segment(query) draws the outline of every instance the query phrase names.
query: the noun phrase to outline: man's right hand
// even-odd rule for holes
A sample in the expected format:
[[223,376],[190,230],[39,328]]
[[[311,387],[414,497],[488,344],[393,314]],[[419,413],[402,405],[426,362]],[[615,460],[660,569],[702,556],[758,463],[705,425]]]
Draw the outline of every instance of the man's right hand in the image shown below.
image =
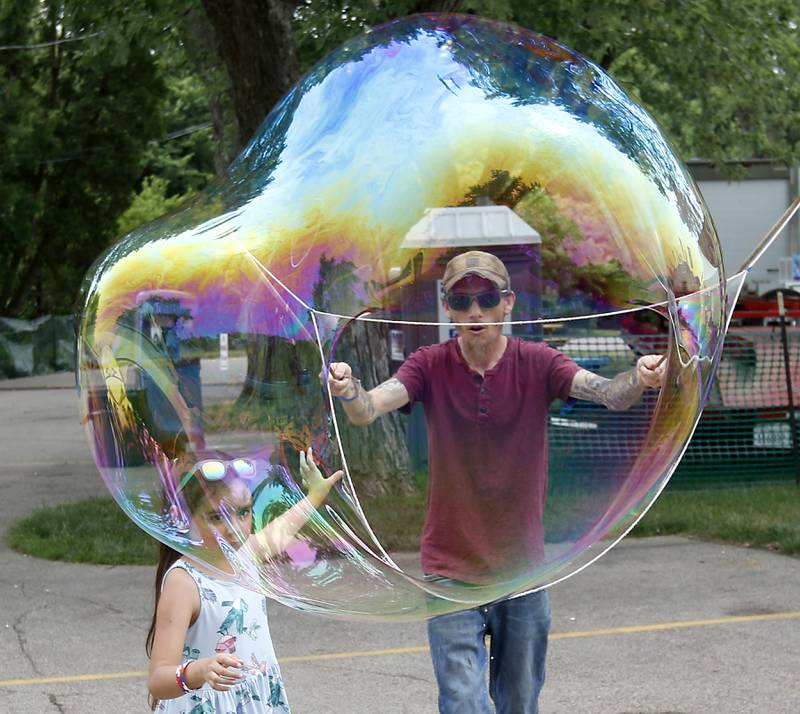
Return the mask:
[[330,363],[329,371],[327,380],[331,394],[335,397],[341,397],[346,399],[354,396],[357,388],[352,379],[352,370],[349,364],[342,362]]
[[367,392],[358,379],[353,377],[350,365],[343,362],[330,363],[328,373],[319,375],[322,381],[327,382],[331,395],[340,399],[345,413],[352,424],[365,425],[372,423],[375,419],[408,403],[409,396],[405,386],[396,378],[392,377]]

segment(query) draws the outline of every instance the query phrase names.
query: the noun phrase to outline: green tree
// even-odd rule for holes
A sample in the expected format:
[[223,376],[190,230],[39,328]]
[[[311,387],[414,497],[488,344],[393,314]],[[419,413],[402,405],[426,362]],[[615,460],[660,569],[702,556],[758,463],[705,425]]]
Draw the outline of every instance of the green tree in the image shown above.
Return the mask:
[[718,163],[749,158],[771,158],[789,164],[800,160],[800,84],[795,80],[800,73],[800,5],[794,0],[674,0],[667,3],[656,0],[614,0],[602,3],[585,0],[561,0],[556,3],[531,3],[524,0],[467,0],[461,8],[516,23],[552,37],[583,54],[607,71],[631,96],[639,100],[658,121],[684,160],[698,156]]
[[0,213],[0,259],[10,267],[0,282],[0,313],[26,315],[69,308],[81,276],[95,255],[114,237],[117,219],[140,190],[152,206],[154,184],[144,182],[149,175],[165,179],[164,206],[203,187],[213,174],[222,172],[238,149],[251,137],[274,104],[315,61],[367,27],[414,12],[461,11],[512,21],[558,39],[598,63],[657,118],[683,158],[704,157],[717,162],[763,156],[792,164],[800,153],[800,44],[797,38],[800,8],[796,0],[676,0],[672,2],[563,0],[557,3],[531,3],[526,0],[356,0],[346,3],[334,0],[271,0],[225,3],[212,0],[113,0],[106,2],[0,0],[0,79],[3,89],[0,123],[4,149],[0,179],[4,200]]
[[561,0],[549,3],[533,3],[528,0],[459,0],[437,3],[413,2],[308,0],[295,11],[295,40],[301,67],[306,68],[352,36],[382,22],[416,12],[444,10],[475,14],[515,23],[548,36],[581,53],[604,69],[631,95],[653,114],[684,160],[699,156],[719,163],[748,158],[771,158],[789,164],[800,160],[800,56],[800,5],[794,0],[731,0],[721,3],[710,0],[613,0],[601,3],[590,0]]
[[[235,123],[227,95],[226,75],[219,65],[210,28],[201,7],[192,7],[184,0],[172,0],[161,3],[148,30],[151,50],[154,54],[159,75],[163,80],[165,88],[158,110],[161,119],[162,131],[158,138],[149,141],[141,159],[141,181],[138,191],[132,192],[130,205],[119,218],[114,240],[174,209],[207,186],[214,176],[223,174],[231,158],[235,137]],[[154,34],[152,26],[164,28]]]
[[103,15],[102,5],[71,1],[1,0],[0,11],[0,82],[4,97],[0,110],[0,128],[4,149],[0,172],[0,260],[7,268],[0,283],[0,313],[24,316],[71,311],[82,274],[108,242],[140,174],[140,157],[147,144],[161,130],[157,108],[164,89],[149,49],[134,37],[122,43],[117,36],[103,31],[110,19]]
[[132,196],[131,203],[125,211],[118,219],[115,234],[120,235],[126,235],[138,227],[150,222],[179,206],[188,196],[174,196],[170,197],[167,195],[168,183],[166,179],[156,175],[148,175],[144,180],[140,191]]
[[168,195],[182,194],[204,188],[213,174],[222,175],[235,154],[238,139],[236,121],[229,96],[230,88],[227,74],[218,57],[217,39],[201,5],[193,0],[159,0],[154,6],[152,21],[142,28],[157,55],[159,71],[166,84],[167,93],[162,104],[165,134],[148,154],[143,174],[154,174],[169,181]]

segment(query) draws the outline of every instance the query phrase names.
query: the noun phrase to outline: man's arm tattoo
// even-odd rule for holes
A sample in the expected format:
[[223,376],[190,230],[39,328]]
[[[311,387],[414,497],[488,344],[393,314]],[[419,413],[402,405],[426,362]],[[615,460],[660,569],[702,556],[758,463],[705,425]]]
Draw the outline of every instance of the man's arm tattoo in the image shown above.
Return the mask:
[[612,379],[608,379],[585,370],[576,374],[569,396],[603,404],[608,408],[616,411],[628,409],[640,398],[644,390],[637,380],[636,367],[616,376]]
[[400,381],[393,377],[379,385],[369,392],[357,381],[353,382],[357,391],[355,399],[342,403],[348,416],[353,423],[364,425],[372,422],[385,412],[379,412],[376,406],[376,400],[380,402],[387,401],[391,404],[404,397],[406,393],[405,388]]
[[404,385],[395,377],[391,377],[376,387],[371,393],[376,396],[381,395],[385,395],[393,401],[397,398],[401,397],[406,394]]

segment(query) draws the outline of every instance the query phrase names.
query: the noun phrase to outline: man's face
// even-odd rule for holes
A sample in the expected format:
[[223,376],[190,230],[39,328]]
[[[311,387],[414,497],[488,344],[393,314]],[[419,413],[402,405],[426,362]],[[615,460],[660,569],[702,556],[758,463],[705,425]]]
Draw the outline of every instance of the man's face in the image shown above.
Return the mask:
[[[467,325],[460,325],[455,328],[461,337],[471,346],[488,346],[494,341],[499,339],[502,333],[502,322],[512,311],[515,299],[514,292],[501,293],[495,284],[486,278],[474,275],[468,275],[454,285],[445,297],[444,304],[446,314],[451,321],[457,323],[471,323]],[[480,294],[485,305],[500,297],[495,307],[482,307],[476,298]],[[463,306],[456,303],[463,302]],[[485,323],[499,323],[493,325]]]

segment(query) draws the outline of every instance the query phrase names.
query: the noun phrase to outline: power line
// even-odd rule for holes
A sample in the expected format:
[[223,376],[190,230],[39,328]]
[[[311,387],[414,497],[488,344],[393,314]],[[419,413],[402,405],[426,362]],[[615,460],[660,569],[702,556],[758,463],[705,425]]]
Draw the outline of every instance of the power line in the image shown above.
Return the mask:
[[163,143],[195,132],[204,129],[209,128],[212,126],[211,122],[205,122],[203,123],[194,125],[178,130],[172,132],[166,135],[166,137],[159,143]]
[[79,36],[39,43],[31,44],[22,44],[0,45],[0,50],[12,50],[35,49],[45,48],[71,42],[81,41],[102,35],[104,32],[95,32]]
[[[94,147],[39,160],[28,165],[39,166],[45,164],[51,164],[68,162],[88,155],[106,152],[115,150],[117,148],[106,144],[106,146]],[[193,125],[169,133],[162,139],[157,141],[157,143],[163,143],[212,127],[211,121]],[[17,167],[28,162],[18,162],[14,164],[7,164],[3,168]]]

